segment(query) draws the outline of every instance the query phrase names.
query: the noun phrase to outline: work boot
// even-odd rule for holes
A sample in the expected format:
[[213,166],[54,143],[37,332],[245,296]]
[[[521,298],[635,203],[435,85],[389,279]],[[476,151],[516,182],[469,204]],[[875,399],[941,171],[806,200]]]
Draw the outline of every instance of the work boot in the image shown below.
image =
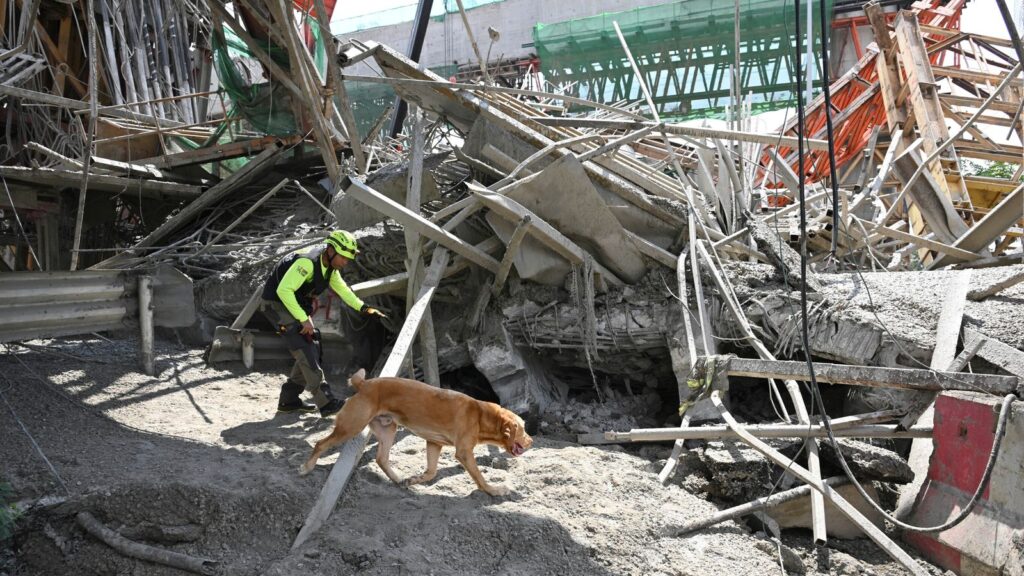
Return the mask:
[[344,401],[334,398],[319,408],[320,413],[322,417],[328,417],[333,415],[340,411],[344,404]]
[[283,403],[279,402],[277,410],[282,413],[292,413],[296,412],[307,413],[313,412],[317,410],[316,406],[299,399],[288,403]]
[[283,413],[300,412],[311,412],[316,410],[316,406],[304,402],[299,398],[303,390],[302,386],[288,379],[282,386],[279,397],[278,411]]

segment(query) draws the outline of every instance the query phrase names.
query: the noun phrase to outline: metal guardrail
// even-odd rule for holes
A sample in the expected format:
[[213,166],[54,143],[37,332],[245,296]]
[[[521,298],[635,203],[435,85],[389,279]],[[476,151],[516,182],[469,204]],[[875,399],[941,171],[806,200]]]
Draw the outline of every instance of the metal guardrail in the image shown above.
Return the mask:
[[[116,270],[98,271],[87,270],[72,272],[21,272],[0,274],[0,342],[56,337],[119,329],[136,329],[138,325],[137,273]],[[172,268],[160,268],[154,272],[154,316],[156,325],[178,327],[191,325],[196,320],[191,279]]]
[[135,296],[135,281],[122,271],[82,271],[78,272],[19,272],[0,275],[0,342],[71,335],[124,328],[131,326],[132,316],[137,314],[138,305]]

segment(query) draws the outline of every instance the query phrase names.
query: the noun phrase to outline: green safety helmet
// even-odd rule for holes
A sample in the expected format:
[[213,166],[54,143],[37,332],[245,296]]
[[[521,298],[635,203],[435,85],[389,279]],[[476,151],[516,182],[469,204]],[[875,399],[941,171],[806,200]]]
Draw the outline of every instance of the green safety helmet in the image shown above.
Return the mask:
[[337,253],[350,260],[354,259],[359,252],[356,239],[350,232],[341,230],[331,232],[326,239],[326,243],[334,248]]

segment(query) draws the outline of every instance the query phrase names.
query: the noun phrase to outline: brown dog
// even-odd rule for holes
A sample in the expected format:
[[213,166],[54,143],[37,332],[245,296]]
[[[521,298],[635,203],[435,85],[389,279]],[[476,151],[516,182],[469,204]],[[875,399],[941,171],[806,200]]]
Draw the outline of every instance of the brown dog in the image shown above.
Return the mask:
[[488,484],[477,467],[473,451],[478,444],[489,444],[503,447],[514,456],[519,456],[532,446],[532,438],[525,432],[524,421],[512,412],[494,403],[480,401],[458,392],[433,387],[418,381],[391,377],[365,380],[365,371],[361,369],[349,379],[349,384],[359,392],[349,398],[336,417],[335,427],[331,434],[317,442],[311,456],[300,468],[300,474],[308,474],[324,452],[351,439],[368,425],[378,440],[376,463],[395,484],[402,484],[389,465],[389,452],[393,444],[398,424],[427,441],[427,467],[425,473],[405,480],[406,485],[428,482],[435,477],[440,451],[443,446],[455,446],[457,459],[471,476],[480,489],[492,496],[507,495],[508,487]]

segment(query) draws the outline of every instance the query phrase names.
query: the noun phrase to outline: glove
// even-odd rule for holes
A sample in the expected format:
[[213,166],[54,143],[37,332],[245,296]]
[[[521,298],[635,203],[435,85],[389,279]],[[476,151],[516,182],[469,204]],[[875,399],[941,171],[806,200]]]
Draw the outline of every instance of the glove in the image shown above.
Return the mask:
[[377,309],[372,307],[366,306],[363,312],[368,315],[376,316],[380,318],[385,319],[388,317],[384,313]]

